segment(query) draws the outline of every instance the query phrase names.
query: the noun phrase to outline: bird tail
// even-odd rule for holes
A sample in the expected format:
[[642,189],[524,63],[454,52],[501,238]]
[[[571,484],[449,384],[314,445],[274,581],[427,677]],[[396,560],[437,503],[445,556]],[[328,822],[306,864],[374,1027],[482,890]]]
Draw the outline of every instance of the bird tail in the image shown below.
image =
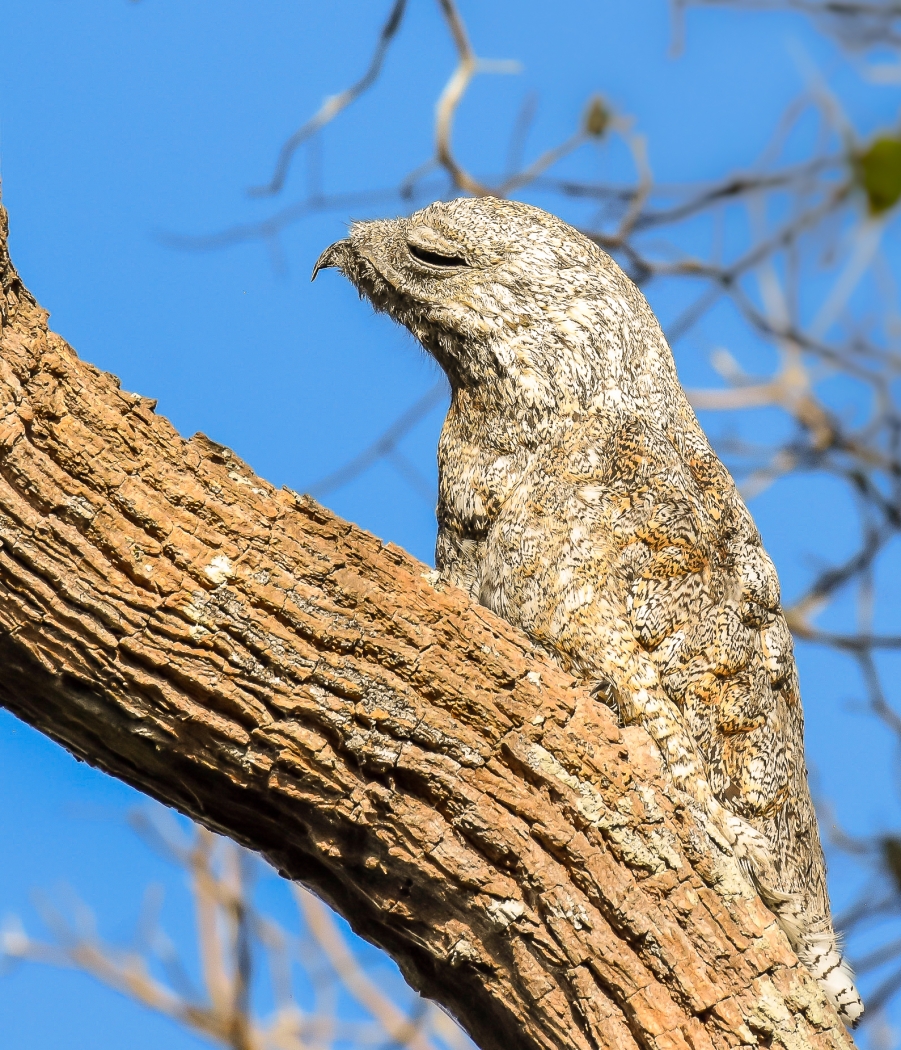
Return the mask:
[[775,916],[799,959],[809,970],[844,1022],[851,1028],[856,1027],[864,1011],[863,1003],[855,985],[853,971],[844,957],[839,939],[830,924],[817,930],[811,929],[809,920],[804,913],[803,902],[797,894],[786,893],[775,889],[771,847],[763,835],[744,820],[732,814],[727,815],[725,828],[736,856],[766,905]]
[[806,931],[802,933],[800,943],[793,946],[799,958],[808,968],[842,1019],[851,1027],[856,1027],[864,1011],[863,1003],[855,985],[853,971],[843,955],[840,942],[832,928],[816,933]]

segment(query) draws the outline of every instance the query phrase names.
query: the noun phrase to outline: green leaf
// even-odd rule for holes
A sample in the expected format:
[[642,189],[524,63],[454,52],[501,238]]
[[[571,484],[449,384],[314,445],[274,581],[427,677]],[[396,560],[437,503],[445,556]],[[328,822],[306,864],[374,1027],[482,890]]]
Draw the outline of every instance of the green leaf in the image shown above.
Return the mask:
[[882,136],[875,139],[857,159],[860,184],[866,195],[871,214],[879,214],[893,207],[901,197],[901,138],[889,136]]
[[611,114],[601,97],[596,95],[590,101],[584,117],[584,130],[588,135],[599,138],[603,135],[609,124]]

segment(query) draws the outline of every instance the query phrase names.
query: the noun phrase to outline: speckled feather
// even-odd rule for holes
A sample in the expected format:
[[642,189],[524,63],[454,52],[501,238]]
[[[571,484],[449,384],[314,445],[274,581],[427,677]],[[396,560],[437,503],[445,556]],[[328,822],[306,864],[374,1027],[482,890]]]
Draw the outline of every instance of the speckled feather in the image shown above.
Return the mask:
[[678,381],[671,352],[644,296],[609,256],[576,230],[535,207],[488,197],[434,204],[408,218],[354,224],[349,238],[325,250],[315,269],[336,265],[374,305],[408,328],[441,365],[450,380],[452,401],[439,443],[438,568],[447,579],[523,630],[614,707],[624,722],[642,724],[657,742],[676,785],[688,794],[733,851],[840,1013],[851,1024],[864,1010],[832,929],[823,858],[804,762],[803,717],[791,638],[781,610],[777,575],[733,480],[710,447]]

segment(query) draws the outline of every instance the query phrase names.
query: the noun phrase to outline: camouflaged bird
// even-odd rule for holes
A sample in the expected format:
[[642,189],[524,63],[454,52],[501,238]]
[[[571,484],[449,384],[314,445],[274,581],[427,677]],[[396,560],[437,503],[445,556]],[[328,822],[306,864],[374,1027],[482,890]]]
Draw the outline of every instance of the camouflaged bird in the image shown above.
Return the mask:
[[408,218],[354,224],[349,237],[325,250],[313,271],[336,266],[374,306],[407,327],[445,370],[453,396],[440,440],[437,567],[445,578],[524,631],[617,709],[622,722],[643,725],[659,746],[675,784],[691,796],[736,856],[843,1018],[853,1024],[864,1011],[831,925],[824,861],[806,776],[801,705],[791,637],[781,610],[777,574],[729,473],[713,453],[678,381],[672,355],[655,316],[640,291],[609,256],[582,234],[546,212],[520,203],[487,197],[434,204]]

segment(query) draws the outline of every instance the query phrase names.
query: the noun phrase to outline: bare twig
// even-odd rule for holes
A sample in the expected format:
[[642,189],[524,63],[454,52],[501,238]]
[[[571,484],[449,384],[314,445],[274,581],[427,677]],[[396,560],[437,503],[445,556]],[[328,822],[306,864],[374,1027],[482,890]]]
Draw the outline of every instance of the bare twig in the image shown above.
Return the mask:
[[465,26],[453,0],[438,0],[440,10],[450,32],[458,57],[458,63],[437,101],[435,115],[435,150],[437,163],[447,171],[456,187],[477,196],[489,194],[493,191],[463,168],[456,159],[452,149],[452,136],[454,117],[474,75],[479,72],[518,72],[519,64],[512,62],[487,62],[478,60],[472,49]]
[[[156,912],[142,916],[142,928],[133,949],[120,949],[100,939],[91,910],[76,899],[71,919],[42,895],[35,900],[53,941],[40,941],[29,936],[18,918],[7,919],[0,933],[0,960],[26,962],[80,970],[153,1011],[166,1015],[201,1037],[228,1050],[327,1050],[339,1043],[382,1050],[439,1050],[441,1045],[458,1050],[470,1045],[461,1032],[436,1009],[418,997],[406,1011],[365,975],[326,908],[305,891],[296,889],[297,899],[313,948],[304,948],[281,927],[255,910],[250,896],[252,855],[198,827],[188,836],[180,829],[163,823],[159,813],[143,811],[132,818],[145,835],[151,828],[153,845],[189,874],[195,911],[200,964],[205,988],[198,994],[178,959],[179,981],[169,987],[151,974],[162,947],[168,956],[175,951],[156,926]],[[251,991],[258,976],[252,964],[254,955],[267,958],[273,981],[275,1012],[266,1019],[255,1015]],[[315,995],[316,1009],[305,1011],[295,998],[291,958],[302,961]],[[355,997],[372,1020],[343,1019],[336,990],[340,987]]]
[[248,194],[259,197],[277,194],[283,188],[294,155],[300,146],[318,132],[369,89],[378,79],[386,54],[402,22],[405,13],[407,0],[395,0],[380,33],[370,63],[362,77],[349,87],[335,95],[327,97],[316,114],[287,139],[280,151],[271,180],[267,184],[249,188]]
[[311,484],[308,489],[311,495],[319,498],[345,485],[357,477],[382,458],[388,458],[417,492],[426,499],[434,499],[434,493],[428,484],[408,461],[397,452],[397,445],[424,417],[446,397],[446,384],[442,381],[434,385],[394,422],[365,450],[344,466]]

